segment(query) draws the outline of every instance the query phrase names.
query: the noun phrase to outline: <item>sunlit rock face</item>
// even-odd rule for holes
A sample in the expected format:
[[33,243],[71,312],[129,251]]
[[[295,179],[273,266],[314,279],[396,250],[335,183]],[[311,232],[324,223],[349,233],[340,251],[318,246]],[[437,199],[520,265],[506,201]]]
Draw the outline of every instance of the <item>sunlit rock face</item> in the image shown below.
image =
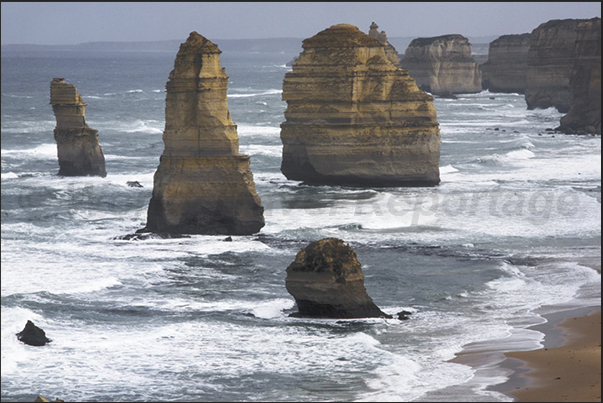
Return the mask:
[[98,139],[98,132],[87,125],[85,121],[85,110],[86,106],[74,85],[66,83],[63,78],[54,78],[50,86],[50,100],[56,120],[56,126],[54,130],[54,137],[57,143],[57,151],[60,169],[57,175],[68,176],[106,176],[105,161],[104,155]]
[[563,117],[557,130],[570,134],[601,134],[601,18],[596,18],[585,21],[579,21],[576,28],[577,34],[570,85],[572,96],[568,113]]
[[528,53],[531,35],[528,33],[519,35],[504,35],[489,43],[489,52],[487,62],[481,65],[482,75],[482,87],[492,92],[513,93],[517,93],[521,94],[525,93],[527,82],[527,69]]
[[435,95],[447,94],[472,93],[482,92],[481,71],[479,66],[471,56],[472,48],[467,38],[458,34],[452,34],[435,37],[414,39],[408,46],[402,59],[400,65],[403,69],[407,69],[412,78],[416,80],[418,87]]
[[154,180],[153,194],[148,209],[146,230],[153,232],[193,234],[213,234],[246,235],[256,233],[264,226],[263,207],[256,191],[248,155],[239,154],[237,129],[231,118],[227,102],[228,77],[220,63],[220,51],[217,46],[196,32],[192,32],[186,42],[181,45],[166,87],[166,122],[163,138],[165,146]]
[[286,121],[281,124],[281,139],[283,143],[283,154],[281,170],[288,179],[314,184],[361,186],[433,186],[439,183],[440,134],[432,97],[420,90],[406,71],[396,67],[386,56],[383,44],[352,25],[342,24],[333,26],[303,41],[303,51],[284,78],[282,98],[287,102]]

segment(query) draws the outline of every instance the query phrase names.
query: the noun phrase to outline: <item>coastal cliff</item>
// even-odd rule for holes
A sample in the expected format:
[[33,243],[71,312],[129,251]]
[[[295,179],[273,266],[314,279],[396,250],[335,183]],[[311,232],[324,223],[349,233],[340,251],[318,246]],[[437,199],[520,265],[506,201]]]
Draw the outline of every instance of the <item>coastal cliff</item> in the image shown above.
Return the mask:
[[363,186],[431,186],[439,184],[440,134],[432,97],[420,90],[407,72],[393,65],[386,56],[383,44],[349,24],[339,24],[326,29],[303,41],[303,51],[284,78],[282,99],[287,102],[286,121],[280,125],[283,150],[281,170],[288,179],[303,181],[310,184],[321,184]]
[[217,46],[196,32],[192,32],[186,42],[181,45],[166,87],[166,122],[163,137],[165,147],[155,174],[153,193],[149,204],[146,231],[167,233],[244,235],[256,233],[264,226],[263,207],[256,191],[250,167],[249,157],[238,152],[239,146],[236,125],[232,122],[227,102],[228,77],[220,63],[220,51]]
[[463,93],[476,93],[482,91],[482,81],[480,67],[471,56],[471,45],[466,37],[456,34],[435,37],[414,39],[409,45],[400,63],[401,68],[408,70],[411,77],[416,81],[419,88],[436,95]]
[[601,18],[595,18],[587,21],[579,21],[577,25],[577,34],[570,86],[572,95],[568,112],[561,120],[560,125],[556,130],[566,133],[577,134],[592,133],[601,135]]
[[489,45],[488,58],[487,62],[481,65],[482,75],[482,87],[492,92],[515,93],[525,94],[527,82],[527,67],[528,53],[530,45],[530,33],[516,35],[504,35],[491,42]]
[[60,169],[57,175],[68,176],[106,176],[105,159],[98,138],[98,132],[87,125],[85,121],[85,110],[86,106],[74,85],[66,83],[63,78],[54,78],[50,87],[50,100],[56,120],[56,126],[54,130],[54,137],[57,143],[57,151]]
[[527,87],[525,93],[525,99],[529,110],[543,108],[555,107],[559,112],[566,113],[569,109],[572,96],[570,83],[573,67],[575,47],[577,36],[578,19],[567,19],[565,20],[552,20],[542,24],[533,30],[531,34],[528,55]]

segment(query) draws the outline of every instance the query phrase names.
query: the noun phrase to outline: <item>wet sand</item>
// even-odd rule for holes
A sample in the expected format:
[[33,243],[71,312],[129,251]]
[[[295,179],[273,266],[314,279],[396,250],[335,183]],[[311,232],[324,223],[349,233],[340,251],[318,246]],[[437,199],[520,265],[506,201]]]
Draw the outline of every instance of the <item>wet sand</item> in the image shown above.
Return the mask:
[[506,392],[520,402],[601,402],[601,309],[584,316],[568,318],[556,325],[563,330],[564,342],[559,346],[530,351],[505,353],[506,357],[517,359],[523,363],[518,369],[528,369],[520,375],[527,378],[527,385]]

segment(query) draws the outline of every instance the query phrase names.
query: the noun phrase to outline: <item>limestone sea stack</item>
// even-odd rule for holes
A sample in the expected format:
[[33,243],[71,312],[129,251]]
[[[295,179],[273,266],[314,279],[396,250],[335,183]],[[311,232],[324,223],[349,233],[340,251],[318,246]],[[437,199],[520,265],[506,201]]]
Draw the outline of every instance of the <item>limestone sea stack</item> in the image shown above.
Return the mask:
[[379,309],[368,294],[364,285],[364,276],[355,252],[341,240],[336,238],[327,238],[313,242],[298,253],[294,261],[287,267],[286,287],[288,291],[295,299],[299,312],[292,316],[326,318],[347,318],[392,317]]
[[58,175],[65,176],[106,176],[105,159],[98,138],[98,132],[87,125],[85,121],[85,111],[86,105],[74,85],[66,83],[63,78],[54,78],[50,87],[50,100],[56,120],[56,126],[54,130],[54,137],[57,143],[57,151],[59,163],[59,170]]
[[412,78],[416,80],[418,87],[435,95],[467,93],[477,93],[482,91],[481,72],[479,66],[471,56],[472,50],[471,45],[466,37],[458,34],[452,34],[435,37],[414,39],[408,46],[402,59],[400,65],[403,69],[407,69]]
[[387,36],[385,31],[378,31],[379,26],[373,21],[369,29],[368,35],[377,40],[384,45],[385,49],[385,53],[389,61],[396,66],[399,67],[400,60],[399,55],[394,46],[390,44],[387,40]]
[[196,32],[192,32],[185,43],[181,44],[166,86],[166,122],[163,137],[165,147],[154,177],[154,187],[148,210],[146,227],[142,231],[162,233],[249,235],[257,232],[264,226],[263,207],[255,188],[249,156],[239,153],[237,128],[231,119],[227,101],[228,77],[221,65],[219,47]]
[[556,130],[570,134],[601,134],[601,18],[594,18],[586,21],[579,21],[577,27],[577,34],[570,86],[572,96],[567,114],[561,118],[561,124]]
[[526,89],[528,52],[530,44],[530,33],[515,35],[504,35],[489,43],[488,61],[481,65],[482,77],[482,87],[492,92],[513,93],[524,94]]
[[339,24],[326,29],[303,41],[303,51],[284,78],[282,98],[288,103],[285,113],[286,121],[281,124],[281,137],[283,148],[281,170],[288,179],[314,184],[361,186],[433,186],[439,183],[440,134],[432,97],[420,90],[406,71],[396,67],[386,56],[383,44],[349,24]]

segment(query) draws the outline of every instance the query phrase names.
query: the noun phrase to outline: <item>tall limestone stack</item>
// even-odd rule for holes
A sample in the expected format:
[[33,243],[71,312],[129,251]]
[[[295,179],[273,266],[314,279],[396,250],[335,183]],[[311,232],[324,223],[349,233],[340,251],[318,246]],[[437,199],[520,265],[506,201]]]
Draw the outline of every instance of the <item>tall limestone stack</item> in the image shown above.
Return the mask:
[[556,130],[573,134],[601,134],[601,18],[595,18],[590,20],[578,22],[576,43],[570,84],[572,95],[569,112],[561,120],[561,124]]
[[67,176],[106,176],[105,159],[98,138],[98,132],[87,125],[85,121],[85,108],[87,104],[84,103],[75,86],[65,82],[63,78],[54,78],[50,87],[50,100],[57,123],[54,132],[54,137],[57,143],[58,158],[60,167],[58,175]]
[[368,35],[377,40],[384,45],[385,49],[385,53],[387,57],[395,66],[399,67],[400,61],[399,55],[394,46],[390,44],[387,40],[387,36],[385,31],[378,31],[378,25],[373,21],[369,29]]
[[255,188],[249,157],[238,152],[239,146],[236,125],[232,122],[227,102],[228,77],[220,63],[220,51],[217,46],[196,32],[192,32],[186,42],[181,45],[166,87],[166,123],[163,137],[165,148],[154,178],[154,187],[148,210],[146,231],[166,233],[246,235],[256,233],[264,226],[263,207]]
[[530,33],[517,35],[503,35],[490,43],[487,63],[481,64],[482,76],[482,87],[492,92],[513,93],[525,94],[527,79],[527,68],[528,54],[530,43]]
[[458,34],[453,34],[435,37],[414,39],[408,46],[400,63],[401,68],[407,69],[411,77],[415,79],[419,88],[437,95],[465,93],[477,93],[482,91],[482,81],[480,67],[471,56],[472,50],[471,45],[466,37]]
[[440,134],[432,97],[420,90],[406,71],[396,67],[388,60],[382,44],[352,25],[339,23],[303,41],[303,49],[291,72],[286,73],[283,84],[283,100],[287,101],[286,120],[281,126],[281,139],[283,143],[283,154],[281,170],[287,178],[313,184],[361,186],[431,186],[439,184]]

